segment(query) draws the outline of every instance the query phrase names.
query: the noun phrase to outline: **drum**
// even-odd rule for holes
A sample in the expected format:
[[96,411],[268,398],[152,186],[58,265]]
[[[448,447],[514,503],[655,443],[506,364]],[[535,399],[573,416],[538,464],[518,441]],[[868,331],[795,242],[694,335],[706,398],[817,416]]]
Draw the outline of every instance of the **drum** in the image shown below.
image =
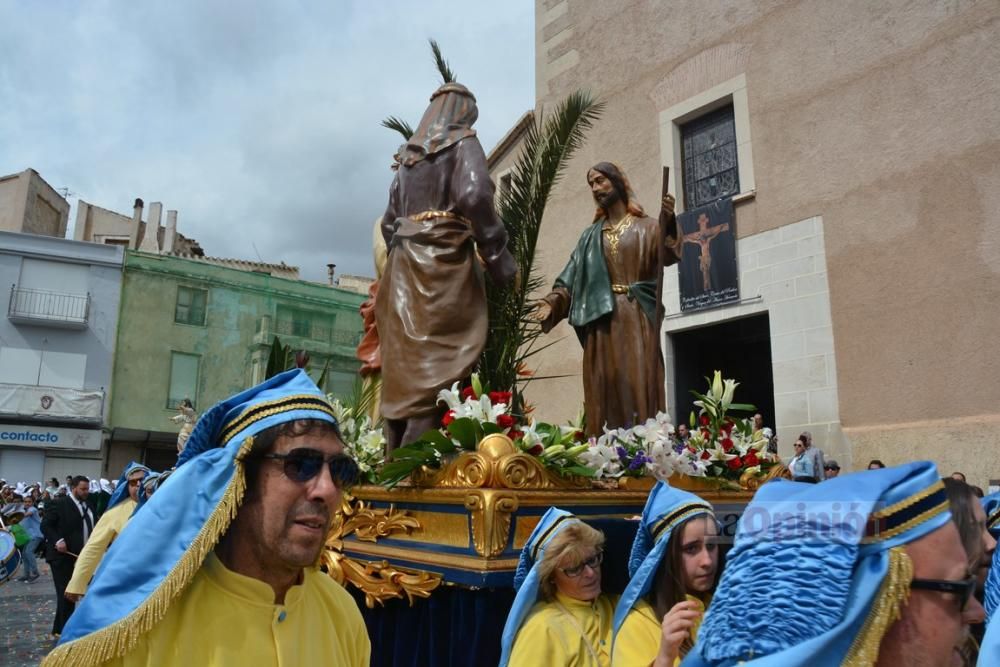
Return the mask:
[[21,562],[21,555],[15,544],[15,536],[6,530],[0,529],[0,586],[13,578]]

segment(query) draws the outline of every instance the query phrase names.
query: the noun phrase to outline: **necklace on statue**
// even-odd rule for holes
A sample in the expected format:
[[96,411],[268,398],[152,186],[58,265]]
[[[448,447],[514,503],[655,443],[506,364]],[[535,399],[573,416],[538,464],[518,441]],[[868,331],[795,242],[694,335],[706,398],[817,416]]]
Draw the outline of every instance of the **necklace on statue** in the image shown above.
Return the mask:
[[603,231],[607,238],[608,250],[612,257],[617,258],[618,252],[618,247],[622,236],[625,231],[630,228],[634,220],[631,214],[626,214],[622,219],[606,228]]

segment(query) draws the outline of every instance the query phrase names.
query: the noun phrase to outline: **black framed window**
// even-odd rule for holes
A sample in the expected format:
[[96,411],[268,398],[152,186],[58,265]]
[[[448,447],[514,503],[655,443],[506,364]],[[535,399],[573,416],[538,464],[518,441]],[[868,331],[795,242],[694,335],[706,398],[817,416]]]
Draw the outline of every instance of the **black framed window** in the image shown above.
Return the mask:
[[734,111],[731,104],[704,115],[681,126],[684,209],[689,210],[724,197],[740,193]]
[[204,326],[205,322],[207,299],[207,290],[178,286],[175,313],[175,322],[177,323],[200,326]]

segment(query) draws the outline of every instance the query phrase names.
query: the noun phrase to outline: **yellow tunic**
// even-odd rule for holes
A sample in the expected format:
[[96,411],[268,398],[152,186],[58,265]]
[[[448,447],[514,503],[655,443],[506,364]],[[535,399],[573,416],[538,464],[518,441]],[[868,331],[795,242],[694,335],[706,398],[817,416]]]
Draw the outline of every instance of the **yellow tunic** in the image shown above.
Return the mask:
[[368,667],[370,659],[370,642],[360,611],[348,593],[325,574],[315,569],[304,570],[303,583],[288,590],[283,605],[275,604],[273,588],[263,582],[228,570],[213,553],[207,559],[181,597],[171,605],[161,622],[139,640],[134,649],[123,657],[104,664],[124,667],[174,665],[221,667],[336,665],[340,667]]
[[509,663],[510,667],[535,667],[544,666],[573,667],[610,667],[610,654],[614,612],[617,596],[600,595],[593,603],[573,599],[557,593],[554,601],[536,603],[520,628],[513,645]]
[[126,526],[138,503],[130,498],[126,499],[104,513],[97,523],[75,563],[72,577],[66,588],[66,592],[81,595],[85,594],[93,575],[111,544]]
[[[617,667],[647,667],[654,662],[659,651],[662,637],[662,623],[657,620],[655,609],[643,598],[637,602],[626,616],[614,640],[612,666]],[[696,640],[702,618],[697,618],[691,631],[692,642]],[[704,612],[705,607],[699,598],[687,594],[687,600],[697,603],[699,611]],[[674,663],[675,667],[682,661],[678,658]]]

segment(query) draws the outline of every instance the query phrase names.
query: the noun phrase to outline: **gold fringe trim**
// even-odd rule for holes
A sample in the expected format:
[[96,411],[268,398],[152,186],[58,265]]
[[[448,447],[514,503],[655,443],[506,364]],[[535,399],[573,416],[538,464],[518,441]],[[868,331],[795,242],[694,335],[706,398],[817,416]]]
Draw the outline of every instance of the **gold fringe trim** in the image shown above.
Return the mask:
[[907,602],[910,591],[910,583],[913,577],[913,566],[912,561],[901,545],[889,550],[889,558],[888,571],[882,582],[867,618],[860,632],[854,640],[843,663],[843,667],[871,667],[876,663],[880,646],[886,632],[893,622],[900,618],[903,605]]
[[111,625],[55,648],[40,664],[45,667],[82,667],[101,664],[125,655],[134,649],[140,638],[161,621],[171,605],[190,583],[235,517],[242,502],[245,491],[245,478],[243,461],[252,448],[254,437],[249,437],[244,440],[234,461],[235,471],[220,501],[190,545],[169,573],[148,598],[131,613]]

